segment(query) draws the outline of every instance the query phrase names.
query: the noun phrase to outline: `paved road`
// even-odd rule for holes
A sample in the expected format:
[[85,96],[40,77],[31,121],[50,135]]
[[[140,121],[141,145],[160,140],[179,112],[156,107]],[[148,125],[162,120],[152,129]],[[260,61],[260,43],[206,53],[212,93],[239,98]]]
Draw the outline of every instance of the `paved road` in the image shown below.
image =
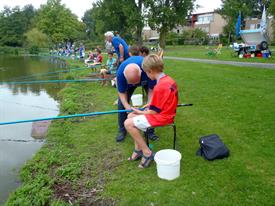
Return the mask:
[[198,62],[212,64],[219,64],[230,65],[244,67],[242,66],[249,67],[255,67],[261,69],[263,69],[262,68],[275,70],[275,64],[269,63],[257,63],[243,62],[227,61],[217,60],[203,59],[189,58],[177,57],[165,56],[164,59],[176,60],[185,61]]

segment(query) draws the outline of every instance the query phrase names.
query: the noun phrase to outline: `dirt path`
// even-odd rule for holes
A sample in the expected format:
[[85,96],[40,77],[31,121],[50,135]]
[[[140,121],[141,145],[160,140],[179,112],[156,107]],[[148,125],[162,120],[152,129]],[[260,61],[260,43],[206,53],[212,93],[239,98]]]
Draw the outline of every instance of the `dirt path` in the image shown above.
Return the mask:
[[179,57],[165,56],[164,59],[176,60],[185,61],[198,62],[212,64],[217,64],[230,65],[244,67],[242,66],[249,67],[255,67],[261,69],[270,69],[275,70],[275,64],[271,63],[257,63],[245,62],[229,61],[215,60],[205,59],[187,58]]

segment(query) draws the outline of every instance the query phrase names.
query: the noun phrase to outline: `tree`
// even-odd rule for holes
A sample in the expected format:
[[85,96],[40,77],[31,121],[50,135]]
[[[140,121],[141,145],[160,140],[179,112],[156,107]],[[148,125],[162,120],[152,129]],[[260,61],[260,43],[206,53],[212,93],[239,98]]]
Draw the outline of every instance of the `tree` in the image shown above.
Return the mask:
[[78,33],[84,32],[84,26],[70,10],[64,6],[66,5],[61,4],[61,0],[48,0],[46,4],[41,6],[39,10],[38,9],[38,14],[36,20],[36,26],[39,30],[48,35],[51,41],[55,44],[66,41],[73,41],[77,39],[80,34]]
[[142,31],[144,24],[143,25],[142,8],[142,0],[134,1],[136,0],[122,0],[124,1],[116,0],[102,0],[97,2],[93,4],[93,8],[87,11],[86,12],[82,20],[86,24],[87,28],[87,33],[90,38],[95,38],[98,40],[103,40],[103,34],[107,31],[117,31],[124,38],[129,41],[133,41],[133,36],[135,36],[134,40],[138,44],[142,45]]
[[160,46],[165,49],[165,41],[167,33],[178,25],[183,25],[186,21],[188,14],[191,13],[194,7],[194,2],[191,0],[145,0],[146,14],[146,18],[147,16],[149,26],[153,29],[156,29],[159,33],[160,31]]
[[40,48],[44,48],[49,46],[49,40],[48,36],[36,28],[34,28],[25,33],[26,41],[26,42],[29,47],[33,47],[34,46]]
[[262,12],[265,6],[266,10],[267,9],[269,8],[272,1],[270,0],[251,0],[252,8],[253,8],[252,11],[251,17],[261,18],[262,16]]
[[136,0],[131,0],[128,5],[130,6],[126,7],[125,8],[125,13],[128,14],[128,18],[129,26],[130,28],[134,28],[135,32],[135,40],[137,45],[141,46],[142,44],[142,33],[144,25],[143,7],[144,7],[143,0],[139,0],[135,1]]
[[3,11],[0,14],[0,44],[8,46],[22,46],[23,44],[24,38],[24,34],[27,30],[31,28],[32,22],[33,19],[35,15],[35,11],[32,5],[27,5],[21,9],[18,6],[13,8],[5,7]]
[[[270,7],[269,12],[273,15],[271,16],[275,17],[275,1],[272,1],[270,5]],[[273,20],[273,33],[275,37],[275,24]]]
[[85,12],[83,17],[82,20],[84,23],[86,27],[86,30],[87,38],[91,40],[96,40],[98,36],[98,34],[96,32],[96,21],[93,16],[93,15],[95,8],[91,8],[93,9],[90,9]]

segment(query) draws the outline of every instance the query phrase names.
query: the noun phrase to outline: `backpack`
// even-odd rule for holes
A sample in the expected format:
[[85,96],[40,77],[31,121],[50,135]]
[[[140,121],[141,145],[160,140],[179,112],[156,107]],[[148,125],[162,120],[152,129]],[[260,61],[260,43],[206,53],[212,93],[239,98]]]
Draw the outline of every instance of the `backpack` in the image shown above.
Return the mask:
[[229,150],[219,137],[219,136],[215,134],[211,134],[213,135],[204,136],[199,139],[200,148],[198,150],[196,154],[199,156],[203,156],[205,159],[210,160],[221,159],[229,156]]

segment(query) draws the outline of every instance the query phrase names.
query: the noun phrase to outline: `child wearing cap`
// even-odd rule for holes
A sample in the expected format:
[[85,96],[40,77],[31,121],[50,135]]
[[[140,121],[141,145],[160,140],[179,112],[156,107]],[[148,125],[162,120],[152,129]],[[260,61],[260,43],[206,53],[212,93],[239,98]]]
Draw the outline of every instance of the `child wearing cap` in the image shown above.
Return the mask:
[[167,75],[163,73],[163,69],[164,65],[161,57],[152,54],[144,58],[142,66],[148,77],[152,80],[157,80],[156,86],[154,87],[151,101],[147,110],[142,111],[132,108],[133,112],[128,115],[128,119],[124,123],[126,129],[132,137],[134,141],[135,146],[134,151],[128,159],[130,161],[141,159],[142,157],[139,167],[142,168],[148,167],[152,161],[154,157],[154,153],[150,150],[142,136],[140,131],[145,131],[151,127],[162,126],[173,123],[176,112],[178,101],[178,91],[176,82],[172,78]]

